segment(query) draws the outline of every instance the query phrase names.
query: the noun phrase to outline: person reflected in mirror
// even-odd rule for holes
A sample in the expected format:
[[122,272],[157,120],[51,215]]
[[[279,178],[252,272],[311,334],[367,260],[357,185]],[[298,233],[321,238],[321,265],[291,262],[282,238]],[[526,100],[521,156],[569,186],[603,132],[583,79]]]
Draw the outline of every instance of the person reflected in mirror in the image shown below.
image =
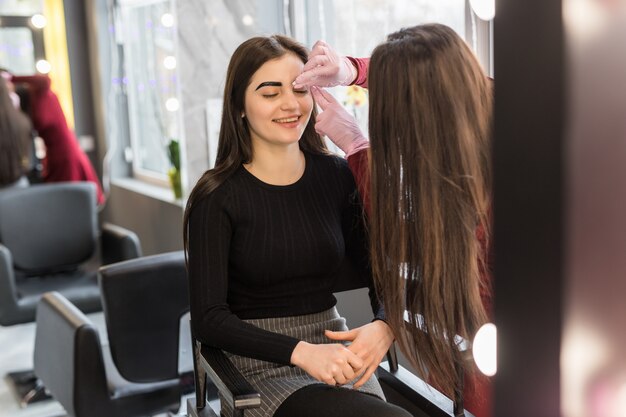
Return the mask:
[[95,183],[97,191],[97,201],[101,206],[106,201],[102,188],[95,171],[88,157],[80,147],[77,138],[68,125],[57,95],[52,91],[50,78],[45,75],[37,75],[21,76],[11,75],[11,83],[25,85],[29,92],[32,124],[45,144],[46,154],[43,164],[43,182],[86,181]]
[[5,188],[17,186],[28,186],[28,181],[25,176],[28,164],[28,157],[30,150],[30,123],[27,117],[23,115],[19,109],[19,98],[9,80],[8,74],[0,71],[0,184],[0,188]]
[[[478,417],[491,416],[491,393],[489,381],[478,372],[471,358],[461,352],[453,335],[458,335],[471,343],[476,332],[491,314],[491,277],[489,264],[491,217],[491,161],[492,85],[470,48],[451,28],[439,23],[406,28],[389,35],[386,41],[375,48],[370,59],[341,56],[322,40],[316,43],[302,74],[294,81],[294,88],[310,88],[323,112],[318,116],[316,130],[327,136],[344,151],[368,209],[374,277],[390,324],[402,350],[415,368],[431,383],[453,399],[456,391],[463,391],[461,375],[465,373],[464,397],[466,408]],[[327,92],[318,87],[354,84],[369,88],[369,140],[360,130],[354,118]]]
[[[355,182],[345,160],[328,153],[320,135],[315,132],[315,113],[313,99],[307,88],[293,89],[292,82],[301,73],[307,58],[307,49],[288,37],[275,36],[252,38],[241,44],[233,54],[227,71],[222,118],[215,168],[204,173],[189,196],[184,218],[184,242],[187,253],[190,288],[192,331],[199,342],[225,350],[233,363],[261,394],[262,408],[246,410],[246,415],[260,417],[313,416],[344,417],[390,416],[411,416],[405,410],[384,401],[384,394],[373,372],[393,341],[393,335],[384,320],[384,311],[373,289],[364,221]],[[370,299],[376,319],[350,331],[335,307],[336,301],[332,291],[346,258],[370,285]],[[228,417],[232,414],[227,402],[222,402],[222,414]],[[350,349],[343,342],[344,338],[351,341]]]

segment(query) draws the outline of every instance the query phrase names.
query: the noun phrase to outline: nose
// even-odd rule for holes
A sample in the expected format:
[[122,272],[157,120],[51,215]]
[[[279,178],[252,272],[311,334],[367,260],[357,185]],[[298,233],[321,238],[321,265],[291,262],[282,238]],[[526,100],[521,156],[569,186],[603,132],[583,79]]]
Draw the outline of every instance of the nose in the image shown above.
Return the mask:
[[284,94],[282,95],[283,99],[281,103],[281,110],[293,110],[298,108],[299,107],[299,103],[295,94],[293,91],[288,91]]

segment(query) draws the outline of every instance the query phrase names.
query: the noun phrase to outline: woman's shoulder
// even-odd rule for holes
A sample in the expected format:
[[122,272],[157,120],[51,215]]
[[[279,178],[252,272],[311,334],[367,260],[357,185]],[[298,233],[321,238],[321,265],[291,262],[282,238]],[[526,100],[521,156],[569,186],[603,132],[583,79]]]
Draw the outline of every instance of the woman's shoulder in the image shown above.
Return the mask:
[[217,180],[215,171],[212,169],[205,172],[201,178],[197,182],[191,194],[197,194],[196,198],[199,204],[212,204],[225,205],[231,198],[233,191],[236,187],[233,186],[237,172],[234,173],[222,180]]

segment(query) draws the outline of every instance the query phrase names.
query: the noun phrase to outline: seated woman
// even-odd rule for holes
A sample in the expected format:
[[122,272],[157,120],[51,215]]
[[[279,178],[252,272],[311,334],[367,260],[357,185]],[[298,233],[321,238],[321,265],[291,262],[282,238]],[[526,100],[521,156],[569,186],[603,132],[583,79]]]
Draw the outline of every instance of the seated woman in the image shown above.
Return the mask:
[[[367,242],[355,182],[345,161],[329,154],[314,128],[315,118],[313,99],[307,89],[294,89],[292,83],[302,70],[307,58],[307,50],[291,39],[278,36],[250,38],[236,49],[228,67],[216,166],[202,176],[189,197],[184,220],[184,238],[187,251],[193,333],[201,342],[227,351],[233,363],[262,395],[262,408],[245,411],[248,416],[302,416],[411,416],[406,411],[387,403],[373,372],[393,341],[393,336],[387,324],[381,319],[349,331],[336,309],[332,289],[345,256],[371,281]],[[385,316],[372,288],[369,295],[378,320]],[[353,342],[347,347],[332,340],[346,338]],[[222,412],[229,417],[233,411],[227,409]]]
[[30,134],[30,124],[27,118],[18,110],[19,104],[19,99],[8,82],[7,77],[3,75],[0,79],[0,188],[6,188],[16,186],[27,186],[28,182],[25,176],[27,166],[26,163],[28,159]]

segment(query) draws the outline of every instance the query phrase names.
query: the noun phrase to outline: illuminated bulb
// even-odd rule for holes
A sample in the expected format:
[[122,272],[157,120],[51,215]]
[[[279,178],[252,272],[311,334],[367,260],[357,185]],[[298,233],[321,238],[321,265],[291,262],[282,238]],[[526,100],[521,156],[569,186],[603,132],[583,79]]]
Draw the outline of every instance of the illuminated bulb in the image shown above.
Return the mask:
[[474,360],[479,370],[484,374],[488,376],[492,376],[496,374],[497,370],[497,330],[495,325],[491,323],[486,323],[477,332],[472,346]]
[[35,66],[36,66],[37,71],[43,74],[47,74],[50,72],[51,68],[51,64],[46,60],[41,60],[37,61]]
[[470,4],[473,11],[479,18],[483,20],[488,21],[494,18],[495,14],[495,0],[470,0]]
[[31,21],[32,25],[36,28],[41,29],[45,27],[47,23],[47,21],[46,17],[41,14],[36,14],[31,17]]
[[250,26],[254,23],[254,19],[249,15],[247,14],[242,17],[242,23],[246,26]]
[[177,98],[173,98],[173,97],[166,100],[165,106],[168,111],[173,112],[177,111],[179,108],[179,101]]
[[177,64],[176,59],[174,56],[168,56],[164,59],[163,63],[164,67],[169,70],[175,69]]
[[174,18],[172,14],[170,13],[164,13],[161,17],[161,24],[165,27],[172,27],[174,24]]

